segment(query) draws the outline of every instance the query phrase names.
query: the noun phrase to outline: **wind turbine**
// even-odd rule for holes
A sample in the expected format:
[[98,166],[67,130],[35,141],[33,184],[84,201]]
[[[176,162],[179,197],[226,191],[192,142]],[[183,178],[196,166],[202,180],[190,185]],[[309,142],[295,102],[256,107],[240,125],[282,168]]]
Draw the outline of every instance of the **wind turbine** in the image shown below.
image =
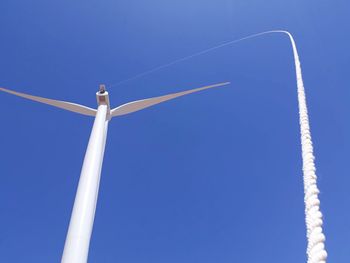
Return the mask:
[[108,122],[114,117],[123,115],[138,111],[169,100],[192,93],[211,88],[228,85],[229,81],[216,84],[157,97],[139,100],[127,103],[112,109],[110,107],[109,96],[104,85],[100,85],[99,90],[96,94],[98,107],[95,109],[73,103],[39,97],[14,91],[0,87],[0,90],[20,97],[46,104],[77,113],[95,117],[93,126],[84,159],[78,186],[66,239],[61,262],[64,263],[83,263],[87,262],[90,241],[94,220],[99,187],[100,178],[108,127]]

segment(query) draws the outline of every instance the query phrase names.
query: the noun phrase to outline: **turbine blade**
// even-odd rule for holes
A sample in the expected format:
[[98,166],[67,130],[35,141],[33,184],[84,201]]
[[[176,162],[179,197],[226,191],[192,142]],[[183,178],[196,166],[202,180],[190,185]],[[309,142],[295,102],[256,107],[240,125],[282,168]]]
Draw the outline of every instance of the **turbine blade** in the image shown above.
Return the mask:
[[124,104],[115,108],[111,110],[111,117],[119,116],[127,114],[138,111],[151,106],[182,96],[192,93],[207,89],[222,86],[227,85],[231,82],[223,82],[225,83],[220,83],[212,85],[202,87],[185,91],[166,95],[157,97],[140,100],[135,101]]
[[81,105],[64,101],[54,100],[31,95],[14,91],[0,87],[0,91],[2,91],[24,98],[53,106],[59,108],[63,109],[77,113],[90,116],[95,116],[97,111],[94,109]]

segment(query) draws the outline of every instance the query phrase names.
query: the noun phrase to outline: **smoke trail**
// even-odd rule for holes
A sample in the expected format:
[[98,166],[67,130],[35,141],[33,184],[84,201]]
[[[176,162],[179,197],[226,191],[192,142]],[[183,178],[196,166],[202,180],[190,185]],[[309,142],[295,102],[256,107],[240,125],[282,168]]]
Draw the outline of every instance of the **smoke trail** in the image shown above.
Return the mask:
[[289,37],[292,47],[294,57],[297,85],[300,129],[302,152],[304,189],[305,217],[307,232],[307,239],[308,243],[307,248],[308,263],[326,263],[327,255],[325,248],[325,236],[323,233],[322,224],[323,226],[322,214],[320,210],[320,201],[318,197],[319,191],[317,185],[317,181],[316,170],[314,161],[313,146],[311,136],[308,113],[304,87],[300,62],[295,42],[292,36],[288,31],[280,30],[273,30],[251,35],[240,39],[227,42],[174,61],[139,74],[110,86],[111,87],[117,86],[130,81],[144,76],[159,70],[198,56],[202,55],[222,47],[267,34],[280,33],[285,34]]
[[308,259],[308,263],[326,263],[327,255],[325,248],[325,236],[322,229],[323,222],[322,219],[322,214],[320,210],[320,201],[318,197],[319,191],[317,185],[317,181],[316,170],[314,161],[313,146],[311,136],[308,113],[305,94],[300,62],[295,42],[291,34],[286,31],[271,31],[271,33],[277,32],[288,34],[293,50],[296,74],[299,109],[299,116],[302,150],[303,168],[304,190],[305,213],[306,219],[308,245],[307,249]]

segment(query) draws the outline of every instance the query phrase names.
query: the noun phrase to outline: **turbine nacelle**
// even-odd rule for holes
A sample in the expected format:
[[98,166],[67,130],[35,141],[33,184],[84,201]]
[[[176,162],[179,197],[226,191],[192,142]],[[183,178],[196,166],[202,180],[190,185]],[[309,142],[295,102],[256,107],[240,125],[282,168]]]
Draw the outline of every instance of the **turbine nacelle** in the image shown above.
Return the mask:
[[103,105],[107,105],[107,119],[110,120],[111,118],[111,114],[110,116],[111,111],[110,107],[109,96],[108,92],[106,90],[105,85],[101,84],[99,87],[99,91],[97,92],[96,93],[96,97],[98,106]]

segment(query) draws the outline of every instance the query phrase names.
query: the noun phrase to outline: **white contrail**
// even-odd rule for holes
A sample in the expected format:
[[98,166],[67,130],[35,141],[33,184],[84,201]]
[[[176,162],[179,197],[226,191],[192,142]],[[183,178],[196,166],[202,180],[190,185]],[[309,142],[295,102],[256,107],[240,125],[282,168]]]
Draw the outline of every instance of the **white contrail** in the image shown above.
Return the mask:
[[299,110],[299,116],[301,139],[303,166],[304,192],[305,211],[308,243],[307,251],[308,257],[308,263],[326,263],[327,255],[325,248],[325,236],[322,229],[322,214],[320,210],[320,201],[318,197],[319,191],[317,185],[317,181],[316,170],[314,160],[313,148],[310,129],[309,120],[304,87],[302,76],[301,67],[299,58],[295,42],[291,34],[286,31],[269,31],[272,33],[284,33],[288,35],[292,45],[293,50],[296,74]]
[[288,35],[292,46],[294,58],[297,84],[300,130],[302,151],[303,171],[304,191],[305,213],[305,218],[307,230],[307,237],[308,245],[307,247],[308,263],[326,263],[327,255],[325,248],[325,236],[322,229],[323,222],[322,219],[322,214],[320,210],[320,201],[318,197],[319,191],[317,185],[317,180],[311,135],[304,87],[301,69],[300,62],[295,42],[292,36],[288,31],[282,30],[273,30],[259,33],[235,40],[226,42],[222,44],[213,47],[193,54],[176,60],[167,64],[149,70],[110,86],[110,87],[117,86],[130,81],[144,76],[154,72],[181,62],[207,53],[220,48],[245,40],[268,34],[280,33]]

